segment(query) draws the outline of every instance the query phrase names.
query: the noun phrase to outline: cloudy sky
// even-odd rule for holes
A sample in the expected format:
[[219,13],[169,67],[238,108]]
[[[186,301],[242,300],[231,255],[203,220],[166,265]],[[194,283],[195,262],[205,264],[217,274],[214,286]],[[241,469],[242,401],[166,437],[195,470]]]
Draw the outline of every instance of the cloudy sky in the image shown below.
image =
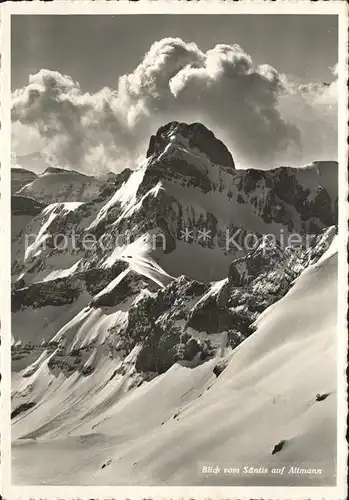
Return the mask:
[[108,169],[119,170],[134,163],[144,152],[150,134],[169,120],[202,121],[226,142],[238,164],[265,168],[280,163],[305,163],[313,159],[336,158],[337,91],[335,66],[338,60],[337,16],[292,16],[268,15],[195,16],[134,15],[130,16],[14,16],[12,26],[13,149],[20,155],[43,149],[60,164],[85,171]]

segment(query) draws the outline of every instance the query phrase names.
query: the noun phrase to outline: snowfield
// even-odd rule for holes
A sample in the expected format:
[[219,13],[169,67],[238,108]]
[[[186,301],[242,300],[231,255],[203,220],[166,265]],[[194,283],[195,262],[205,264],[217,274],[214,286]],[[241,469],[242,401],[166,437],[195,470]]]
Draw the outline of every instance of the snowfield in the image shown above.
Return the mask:
[[[145,159],[137,169],[97,178],[51,166],[37,176],[18,168],[13,174],[15,192],[12,196],[12,297],[12,480],[17,485],[153,485],[160,486],[247,485],[334,486],[336,481],[337,405],[337,350],[338,164],[334,162],[315,162],[302,169],[282,167],[270,170],[238,170],[228,149],[204,125],[170,122],[151,137]],[[286,239],[296,233],[303,244],[297,248]],[[238,248],[226,240],[238,233]],[[241,240],[253,235],[252,247]],[[270,234],[276,246],[270,245],[265,236]]]
[[77,201],[82,202],[90,199],[99,192],[102,185],[102,181],[77,172],[60,168],[48,167],[43,173],[38,176],[31,182],[23,186],[17,193],[20,195],[30,197],[45,203],[62,202],[72,202]]
[[[218,378],[212,373],[217,360],[213,359],[192,369],[176,364],[165,373],[126,392],[124,387],[135,381],[136,375],[133,368],[131,354],[121,375],[115,373],[118,363],[115,359],[108,362],[101,356],[93,377],[83,377],[77,373],[68,378],[52,375],[44,362],[32,376],[25,378],[14,375],[13,387],[14,396],[23,392],[25,386],[36,406],[15,418],[13,428],[13,480],[14,484],[88,485],[334,485],[336,470],[336,352],[337,320],[337,254],[334,241],[331,248],[317,264],[311,266],[302,273],[286,296],[266,310],[257,320],[255,333],[230,353],[228,365]],[[270,470],[275,467],[314,469],[313,474],[291,473],[277,474],[230,474],[206,475],[201,472],[205,466],[241,469],[245,466],[258,468],[262,465]],[[278,444],[281,449],[272,454]]]

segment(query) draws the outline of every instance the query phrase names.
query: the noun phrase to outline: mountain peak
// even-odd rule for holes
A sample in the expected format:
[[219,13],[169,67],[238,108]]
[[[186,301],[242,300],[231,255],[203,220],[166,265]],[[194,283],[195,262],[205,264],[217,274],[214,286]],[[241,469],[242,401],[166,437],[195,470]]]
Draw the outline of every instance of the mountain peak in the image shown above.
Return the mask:
[[69,172],[69,170],[61,167],[52,166],[48,166],[43,173],[43,175],[48,174],[57,174]]
[[40,177],[45,176],[49,174],[68,174],[72,176],[77,176],[81,178],[87,178],[91,177],[86,174],[78,171],[62,167],[56,166],[50,165],[52,166],[48,166],[40,176]]
[[182,122],[172,121],[158,129],[157,133],[151,137],[147,153],[147,157],[154,155],[159,155],[169,143],[175,141],[187,146],[192,149],[198,149],[208,157],[213,162],[217,164],[235,169],[235,163],[227,147],[208,129],[201,123],[196,122],[189,124]]

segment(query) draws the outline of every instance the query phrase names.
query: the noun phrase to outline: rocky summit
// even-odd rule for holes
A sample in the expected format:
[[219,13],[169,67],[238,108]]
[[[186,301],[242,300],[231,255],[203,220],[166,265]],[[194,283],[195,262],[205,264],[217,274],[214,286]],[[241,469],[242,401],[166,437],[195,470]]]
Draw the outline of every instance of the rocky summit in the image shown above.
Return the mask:
[[[294,233],[313,236],[309,247],[315,251],[322,237],[333,238],[337,215],[336,164],[319,163],[300,169],[282,167],[268,171],[236,170],[230,151],[203,125],[172,122],[159,129],[151,138],[145,162],[134,171],[127,170],[103,180],[56,168],[48,168],[34,182],[59,183],[55,203],[42,203],[41,190],[50,191],[42,184],[39,194],[33,187],[33,181],[12,196],[13,336],[24,345],[44,340],[65,345],[67,324],[70,331],[79,330],[91,315],[108,313],[108,323],[92,339],[98,343],[121,346],[127,354],[144,340],[160,349],[162,344],[152,336],[171,338],[164,350],[175,349],[161,369],[167,368],[177,360],[177,349],[184,334],[199,351],[210,352],[210,335],[229,329],[232,345],[246,337],[259,313],[287,292],[290,283],[303,269],[307,251],[304,239],[297,251],[284,241]],[[87,202],[85,190],[76,190],[78,176],[84,179],[84,186],[99,186]],[[228,290],[225,310],[219,310],[216,299],[222,288]],[[36,326],[29,331],[23,328],[23,319],[28,325],[34,313]],[[270,250],[265,242],[265,235],[276,237]],[[65,349],[76,342],[73,334]],[[208,333],[204,341],[196,332]],[[68,199],[61,201],[62,193],[67,193]],[[20,172],[16,169],[16,183]]]
[[[283,167],[271,170],[238,170],[227,147],[203,125],[172,122],[160,128],[151,138],[144,162],[136,168],[101,178],[93,178],[76,172],[51,168],[34,177],[16,168],[12,206],[12,367],[14,379],[12,406],[15,438],[47,438],[67,435],[77,428],[87,434],[109,417],[121,401],[162,377],[179,366],[200,378],[200,372],[212,383],[223,377],[239,348],[255,335],[264,314],[292,294],[293,287],[315,266],[320,265],[337,236],[337,163],[317,162],[300,169]],[[81,403],[84,393],[88,401],[95,393],[95,410]],[[45,409],[41,401],[54,401]],[[61,413],[59,419],[50,419],[55,412]],[[40,418],[35,416],[40,405]]]

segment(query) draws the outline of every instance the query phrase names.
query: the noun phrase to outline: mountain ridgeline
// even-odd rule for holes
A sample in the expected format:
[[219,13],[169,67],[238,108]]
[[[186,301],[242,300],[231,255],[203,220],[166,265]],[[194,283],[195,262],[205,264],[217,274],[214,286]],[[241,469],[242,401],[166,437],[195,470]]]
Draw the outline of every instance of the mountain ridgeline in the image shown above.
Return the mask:
[[[237,170],[228,148],[203,125],[172,122],[159,129],[151,138],[145,160],[135,171],[128,170],[102,178],[96,178],[57,168],[49,168],[38,176],[14,169],[12,207],[12,300],[13,370],[19,372],[20,378],[31,380],[31,389],[15,390],[14,405],[35,403],[51,385],[75,376],[78,384],[87,377],[95,377],[96,388],[101,373],[113,383],[117,380],[128,380],[123,390],[127,392],[167,371],[176,363],[193,368],[215,358],[218,352],[234,349],[254,332],[256,321],[265,310],[287,294],[295,280],[311,265],[317,263],[336,236],[338,195],[337,190],[338,166],[336,162],[316,162],[303,168],[282,167],[271,170]],[[18,437],[36,437],[45,434],[47,428],[30,424],[25,433],[19,426]],[[285,244],[294,233],[300,237],[300,245]],[[266,244],[265,235],[273,235],[275,244],[271,247]],[[222,333],[226,334],[226,344],[222,345]]]

